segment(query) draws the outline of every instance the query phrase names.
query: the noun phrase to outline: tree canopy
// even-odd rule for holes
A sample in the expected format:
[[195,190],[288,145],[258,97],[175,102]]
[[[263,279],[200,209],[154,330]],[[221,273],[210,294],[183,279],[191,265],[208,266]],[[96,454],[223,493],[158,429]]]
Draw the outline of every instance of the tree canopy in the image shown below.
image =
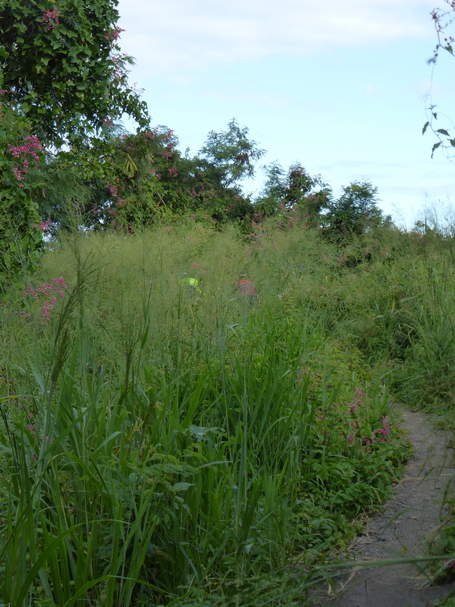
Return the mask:
[[354,236],[359,236],[372,229],[386,222],[390,222],[390,216],[385,217],[381,209],[377,207],[378,198],[377,193],[377,188],[367,181],[354,181],[348,186],[343,187],[343,194],[336,200],[329,203],[327,207],[327,212],[323,215],[324,232],[327,237],[335,242],[346,243]]
[[[42,247],[42,231],[68,227],[67,202],[77,202],[79,223],[89,229],[115,229],[129,232],[184,215],[218,226],[233,221],[246,236],[263,217],[274,215],[293,215],[290,225],[300,217],[308,228],[314,227],[343,244],[347,235],[360,234],[382,221],[382,212],[375,206],[376,190],[371,184],[355,182],[346,187],[340,199],[334,200],[329,186],[318,176],[311,176],[300,163],[293,163],[286,172],[277,162],[266,167],[267,179],[263,191],[254,198],[242,190],[242,179],[254,176],[257,165],[265,152],[249,136],[248,129],[232,119],[223,132],[210,131],[202,149],[194,156],[179,151],[177,138],[171,129],[163,126],[151,127],[146,104],[128,83],[127,66],[134,60],[120,52],[117,0],[26,0],[0,0],[0,87],[2,120],[0,166],[0,202],[3,214],[0,223],[0,250],[3,256],[0,277],[5,281],[32,270]],[[138,127],[135,133],[126,132],[117,121],[125,114],[135,119]]]
[[178,140],[172,130],[163,126],[146,129],[133,134],[111,127],[102,138],[94,139],[83,155],[70,149],[48,157],[42,171],[42,182],[35,192],[43,216],[51,219],[53,226],[65,226],[64,198],[76,197],[84,224],[89,228],[104,229],[110,227],[131,231],[152,225],[159,221],[188,213],[196,214],[200,220],[220,224],[230,220],[243,222],[255,212],[253,202],[242,193],[241,182],[244,177],[253,175],[256,161],[263,153],[248,136],[248,129],[239,127],[236,121],[231,120],[226,131],[209,133],[207,140],[201,151],[193,157],[178,150]]
[[128,84],[126,67],[133,59],[120,53],[117,40],[121,30],[118,26],[117,0],[59,0],[58,5],[52,0],[2,0],[0,4],[0,90],[1,97],[0,162],[0,202],[2,211],[0,225],[0,251],[2,255],[0,266],[0,290],[6,291],[20,275],[31,272],[40,254],[43,228],[49,222],[40,222],[37,201],[46,195],[46,169],[49,165],[50,151],[62,150],[63,143],[69,151],[62,151],[58,166],[74,172],[88,161],[96,140],[104,142],[104,152],[109,144],[105,136],[114,121],[126,113],[133,117],[141,128],[147,127],[149,121],[146,105]]
[[122,30],[117,26],[118,17],[117,0],[59,0],[58,4],[49,0],[9,0],[0,4],[0,67],[9,102],[26,117],[34,133],[44,144],[58,146],[67,140],[73,145],[85,142],[90,135],[97,134],[125,113],[133,117],[141,127],[147,126],[148,118],[146,103],[140,100],[136,91],[128,85],[126,67],[133,59],[121,53],[117,40]]
[[257,202],[258,208],[266,215],[273,215],[284,209],[298,208],[307,225],[315,226],[319,225],[321,212],[326,208],[331,197],[331,188],[318,176],[311,176],[300,163],[293,163],[286,172],[277,161],[265,167],[266,181],[264,188]]

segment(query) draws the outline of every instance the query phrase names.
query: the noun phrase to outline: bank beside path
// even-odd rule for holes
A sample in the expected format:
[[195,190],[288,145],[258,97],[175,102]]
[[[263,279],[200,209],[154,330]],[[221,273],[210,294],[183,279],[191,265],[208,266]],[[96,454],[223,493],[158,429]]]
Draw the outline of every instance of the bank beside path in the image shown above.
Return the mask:
[[409,432],[409,439],[416,450],[407,464],[402,478],[393,490],[393,498],[384,505],[384,510],[371,516],[362,535],[358,537],[347,554],[354,562],[347,574],[333,582],[334,590],[326,585],[318,588],[310,602],[311,606],[344,607],[428,607],[432,602],[445,597],[455,588],[455,582],[437,586],[431,586],[422,564],[400,564],[369,567],[358,563],[428,555],[428,547],[439,529],[444,511],[443,505],[444,491],[455,491],[455,468],[452,449],[447,447],[452,433],[435,429],[428,414],[421,411],[412,411],[400,408],[398,412],[403,420],[403,425]]

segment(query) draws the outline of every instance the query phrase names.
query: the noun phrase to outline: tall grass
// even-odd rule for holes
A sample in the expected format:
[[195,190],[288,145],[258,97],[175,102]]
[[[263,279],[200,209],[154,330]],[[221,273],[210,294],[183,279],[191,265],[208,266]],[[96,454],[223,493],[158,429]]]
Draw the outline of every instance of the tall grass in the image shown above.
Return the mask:
[[[0,591],[4,604],[76,606],[180,605],[297,604],[318,575],[318,563],[337,546],[343,546],[356,531],[352,522],[363,508],[378,508],[409,449],[391,410],[383,368],[377,374],[358,350],[371,327],[371,301],[377,301],[376,317],[387,310],[394,296],[384,287],[379,294],[373,272],[388,284],[383,266],[359,272],[340,263],[338,253],[309,230],[265,231],[253,243],[243,244],[233,231],[217,232],[175,226],[162,228],[133,238],[110,234],[67,236],[46,253],[32,286],[63,276],[69,291],[55,304],[50,319],[43,324],[40,298],[7,304],[1,310],[1,330],[5,345],[1,358],[2,453],[0,565],[5,569]],[[252,306],[236,297],[233,287],[239,271],[246,271],[257,284],[262,302]],[[201,294],[191,296],[181,279],[184,271],[199,279]],[[299,562],[299,575],[291,566]]]

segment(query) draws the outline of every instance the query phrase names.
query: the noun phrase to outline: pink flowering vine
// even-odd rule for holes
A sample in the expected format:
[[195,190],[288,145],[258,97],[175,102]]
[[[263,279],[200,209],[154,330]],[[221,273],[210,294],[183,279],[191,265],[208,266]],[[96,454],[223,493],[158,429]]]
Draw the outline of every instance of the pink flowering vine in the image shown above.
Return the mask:
[[[34,168],[37,168],[40,160],[38,153],[45,151],[37,136],[29,136],[25,138],[23,145],[14,146],[10,144],[8,144],[9,151],[14,158],[18,159],[19,163],[12,168],[13,172],[16,178],[19,182],[23,181],[29,169],[29,163],[31,159],[34,163]],[[21,183],[19,183],[21,187],[25,186]]]
[[48,10],[43,13],[42,20],[42,24],[46,27],[45,31],[46,33],[54,29],[59,23],[59,10],[56,6],[52,11]]
[[117,27],[111,32],[106,32],[105,34],[105,38],[109,40],[116,41],[117,41],[121,33],[125,31],[126,30],[119,27]]
[[40,222],[36,224],[33,225],[34,228],[39,230],[42,232],[48,232],[50,229],[51,220],[49,219],[48,219],[44,222]]
[[118,186],[107,183],[106,186],[109,191],[110,195],[114,198],[119,205],[120,206],[124,206],[126,203],[125,199],[121,198],[120,194],[119,196],[119,191]]

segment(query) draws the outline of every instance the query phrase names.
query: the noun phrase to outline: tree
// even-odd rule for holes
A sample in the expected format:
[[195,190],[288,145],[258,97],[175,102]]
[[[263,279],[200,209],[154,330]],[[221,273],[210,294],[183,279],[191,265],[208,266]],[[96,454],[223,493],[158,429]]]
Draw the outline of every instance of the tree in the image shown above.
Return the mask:
[[263,192],[256,202],[257,209],[265,215],[275,215],[282,209],[299,211],[308,226],[319,226],[321,213],[328,206],[331,196],[331,188],[325,184],[320,176],[311,177],[299,163],[292,164],[286,174],[279,163],[275,162],[265,168],[267,177]]
[[[116,229],[126,230],[131,233],[136,229],[152,225],[158,220],[184,212],[191,198],[183,183],[179,171],[181,155],[176,148],[178,141],[172,130],[163,126],[132,134],[123,133],[114,137],[110,144],[110,154],[103,154],[100,148],[98,155],[102,160],[98,174],[94,173],[94,183],[98,186],[90,210],[90,218],[95,225],[105,227],[110,225]],[[97,166],[95,162],[84,167],[87,173],[91,167]]]
[[[82,158],[71,149],[60,152],[54,159],[49,157],[43,171],[44,186],[35,191],[42,213],[60,227],[65,225],[65,210],[62,204],[65,198],[71,198],[71,192],[77,195],[80,212],[87,227],[102,229],[112,227],[129,231],[153,224],[159,220],[190,212],[220,223],[230,220],[241,221],[253,215],[255,206],[243,194],[239,183],[243,176],[252,174],[254,170],[253,162],[262,152],[257,150],[256,144],[247,139],[247,129],[240,129],[234,120],[226,133],[210,133],[203,150],[193,158],[177,150],[178,140],[172,130],[162,126],[131,134],[112,128],[101,138],[94,139]],[[247,161],[241,154],[248,154]]]
[[[422,131],[424,135],[428,128],[434,133],[438,140],[432,147],[432,158],[436,149],[440,148],[448,157],[452,157],[455,144],[455,136],[452,131],[454,127],[453,122],[436,110],[437,106],[431,102],[427,108],[427,115],[428,119],[424,125]],[[453,37],[446,32],[455,19],[455,2],[452,0],[444,0],[449,8],[445,10],[436,8],[431,12],[431,16],[434,22],[438,41],[432,58],[429,59],[428,63],[435,65],[437,62],[440,50],[445,51],[455,57],[455,42]],[[446,128],[436,128],[441,123],[435,124],[442,117],[448,121],[445,123]]]
[[116,24],[118,20],[117,0],[59,0],[58,5],[50,0],[8,0],[0,3],[0,68],[3,78],[3,86],[13,107],[27,118],[32,131],[44,144],[58,147],[67,141],[73,146],[88,143],[90,136],[102,133],[104,127],[125,113],[130,114],[142,128],[149,122],[145,103],[139,100],[138,94],[128,85],[126,67],[133,59],[121,54],[117,41],[121,30]]
[[254,176],[255,164],[266,152],[258,148],[256,142],[248,140],[248,128],[240,128],[236,120],[232,119],[228,124],[227,131],[219,133],[212,131],[208,134],[207,140],[200,152],[200,166],[210,169],[213,182],[223,189],[233,187],[246,176],[250,177]]
[[373,228],[378,227],[386,222],[390,221],[390,216],[384,217],[382,210],[377,207],[377,188],[372,186],[370,182],[353,181],[349,186],[343,188],[343,193],[339,199],[330,203],[328,210],[324,217],[324,235],[331,240],[343,244],[349,242],[353,236],[358,236]]
[[[116,24],[118,19],[117,0],[59,0],[58,5],[52,0],[2,0],[0,4],[0,87],[2,96],[0,142],[0,254],[0,276],[3,292],[14,282],[33,271],[42,249],[42,229],[47,228],[48,222],[41,222],[36,202],[40,192],[46,193],[46,174],[52,164],[50,150],[54,152],[54,164],[65,168],[66,175],[76,172],[91,156],[96,141],[108,153],[107,133],[113,120],[126,113],[135,118],[140,127],[146,127],[148,120],[146,105],[128,84],[126,66],[133,60],[121,54],[117,41],[121,31]],[[61,194],[58,204],[63,203]]]
[[255,172],[255,165],[266,151],[258,148],[257,143],[248,138],[248,129],[240,127],[234,118],[229,123],[226,131],[218,133],[214,131],[210,132],[204,145],[197,156],[191,159],[187,157],[180,164],[181,175],[186,191],[190,192],[192,197],[191,203],[192,209],[204,211],[215,221],[221,223],[228,220],[233,221],[243,221],[254,214],[254,207],[248,196],[244,195],[240,183],[246,177],[253,177]]

